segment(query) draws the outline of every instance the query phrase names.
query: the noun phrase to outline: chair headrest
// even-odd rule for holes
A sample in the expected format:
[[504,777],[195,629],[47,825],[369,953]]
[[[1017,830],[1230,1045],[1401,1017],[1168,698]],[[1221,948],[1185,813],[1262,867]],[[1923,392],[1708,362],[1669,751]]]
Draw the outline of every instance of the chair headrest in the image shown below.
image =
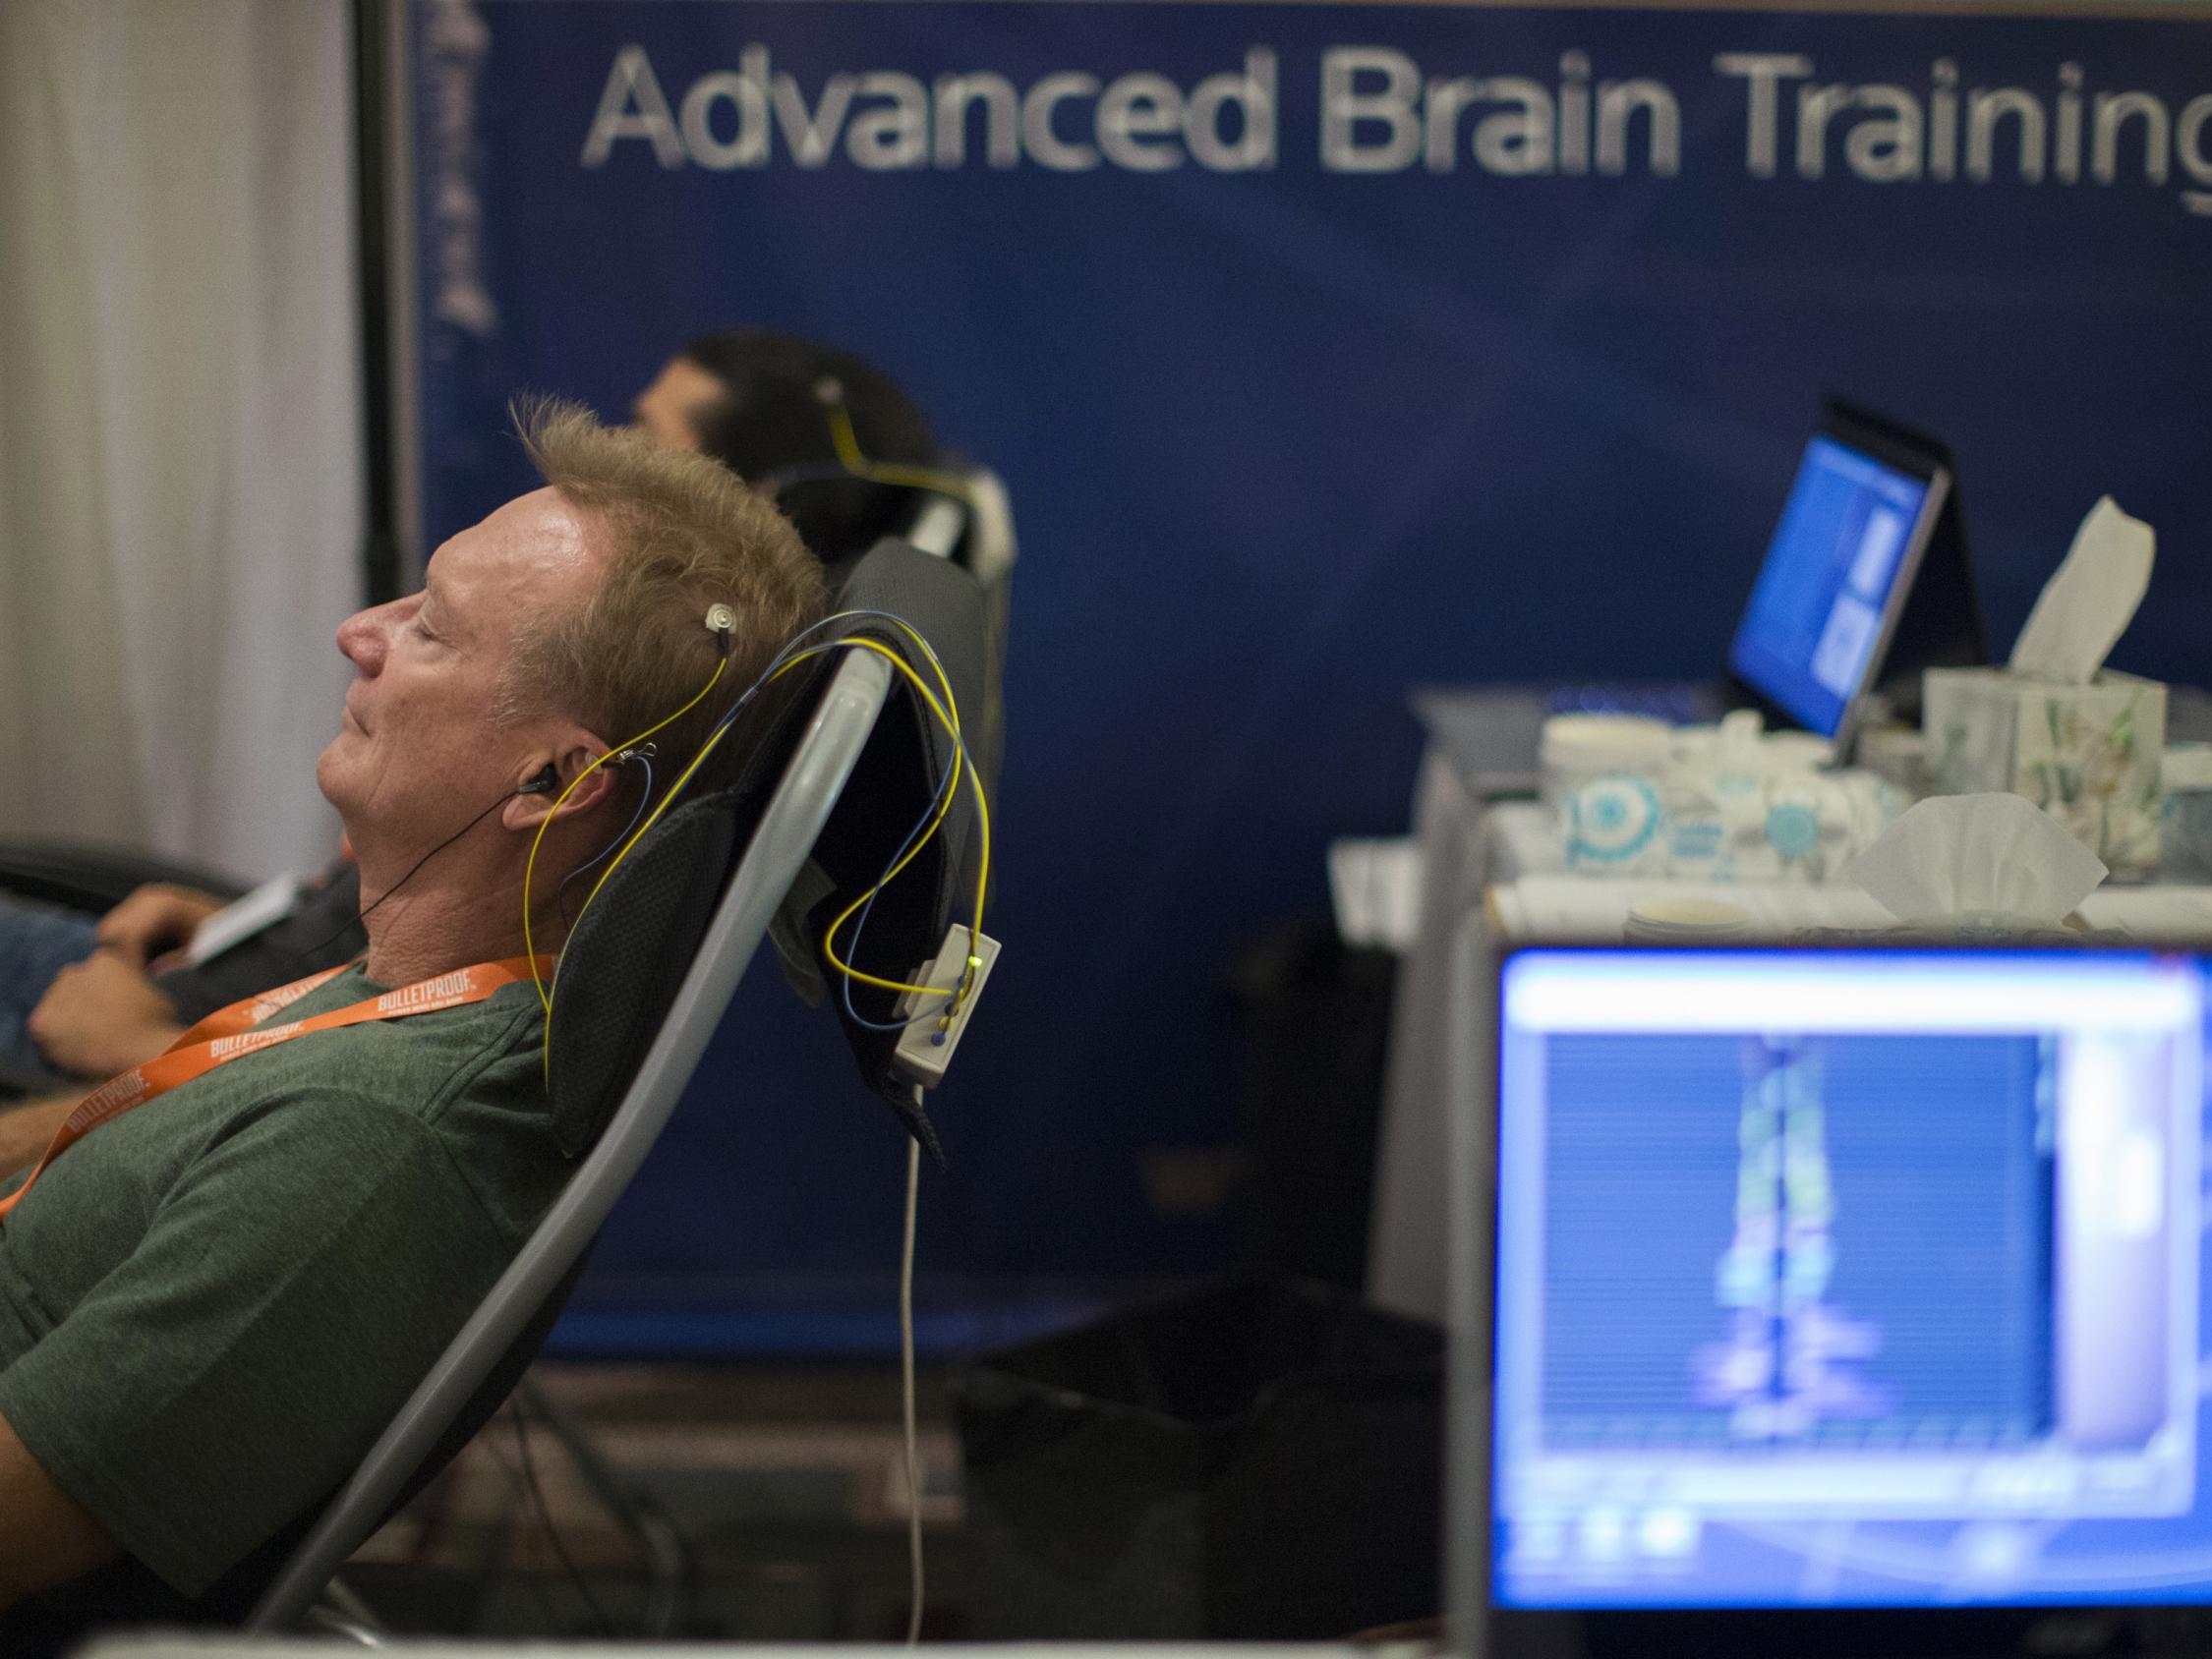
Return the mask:
[[[560,1145],[573,1157],[592,1146],[618,1106],[692,962],[736,859],[814,703],[803,692],[753,753],[737,787],[677,805],[616,867],[584,914],[564,950],[551,1037],[553,1128]],[[929,810],[958,750],[902,674],[817,841],[813,855],[828,889],[804,916],[810,944],[864,1082],[940,1162],[939,1141],[911,1089],[891,1067],[900,1032],[874,1029],[897,1020],[899,994],[855,983],[847,990],[822,950],[830,922],[881,878]],[[949,681],[970,745],[975,712],[984,707],[991,659],[984,601],[967,573],[904,543],[887,539],[854,564],[841,589],[838,609],[881,611],[902,619],[930,643]],[[963,781],[936,835],[875,899],[856,946],[850,923],[840,933],[841,953],[855,967],[884,979],[908,980],[940,950],[950,920],[971,921],[981,844],[972,797]],[[935,670],[902,629],[862,620],[850,628],[894,653],[936,692]],[[809,684],[826,680],[834,656],[808,663]]]
[[[906,1083],[891,1067],[900,1032],[875,1029],[899,1019],[899,994],[860,984],[845,985],[821,949],[829,924],[882,877],[927,814],[957,751],[953,741],[902,674],[848,783],[817,843],[814,857],[833,888],[809,910],[807,920],[818,961],[863,1078],[932,1154],[943,1159],[936,1135]],[[839,610],[878,610],[902,618],[931,645],[951,686],[970,750],[977,746],[993,664],[984,601],[967,572],[904,543],[887,539],[851,567],[839,597]],[[938,833],[876,897],[856,945],[850,922],[838,935],[842,952],[854,967],[882,978],[905,981],[939,952],[951,920],[971,921],[981,846],[972,795],[963,777]],[[863,620],[852,629],[893,651],[935,692],[935,670],[902,629]],[[986,755],[974,754],[988,792],[993,776]]]
[[552,1124],[558,1144],[572,1158],[591,1148],[611,1118],[692,964],[729,874],[749,797],[728,789],[680,804],[647,833],[607,879],[564,948],[551,1032]]

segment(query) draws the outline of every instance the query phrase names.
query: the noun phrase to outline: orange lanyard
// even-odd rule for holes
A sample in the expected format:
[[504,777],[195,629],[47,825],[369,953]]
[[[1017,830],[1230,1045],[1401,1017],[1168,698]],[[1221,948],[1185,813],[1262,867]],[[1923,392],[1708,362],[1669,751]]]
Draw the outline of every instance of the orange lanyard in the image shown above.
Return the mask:
[[[0,1218],[4,1218],[61,1153],[99,1125],[234,1060],[322,1030],[439,1011],[484,1001],[503,986],[532,977],[532,958],[523,957],[467,967],[403,987],[337,1010],[269,1027],[261,1023],[342,973],[344,968],[329,970],[219,1009],[191,1028],[157,1058],[115,1076],[84,1098],[64,1121],[28,1180],[15,1192],[0,1200]],[[551,975],[553,957],[539,957],[540,973]]]

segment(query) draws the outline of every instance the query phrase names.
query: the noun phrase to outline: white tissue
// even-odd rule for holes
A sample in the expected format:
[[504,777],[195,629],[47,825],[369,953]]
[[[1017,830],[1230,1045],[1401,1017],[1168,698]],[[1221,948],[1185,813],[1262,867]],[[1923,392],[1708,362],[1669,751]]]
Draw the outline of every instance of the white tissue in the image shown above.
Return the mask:
[[2083,521],[2064,561],[2044,588],[2015,644],[2009,663],[2014,673],[2066,684],[2088,684],[2133,616],[2146,592],[2155,552],[2155,534],[2149,525],[2126,514],[2108,496],[2101,497]]
[[1327,847],[1327,868],[1338,936],[1346,944],[1378,947],[1403,952],[1411,949],[1420,933],[1424,867],[1419,844],[1410,838],[1339,838]]
[[1910,808],[1846,868],[1844,874],[1904,923],[1923,923],[1969,916],[2055,926],[2105,879],[2108,867],[2061,825],[2027,799],[2009,792],[1931,797]]

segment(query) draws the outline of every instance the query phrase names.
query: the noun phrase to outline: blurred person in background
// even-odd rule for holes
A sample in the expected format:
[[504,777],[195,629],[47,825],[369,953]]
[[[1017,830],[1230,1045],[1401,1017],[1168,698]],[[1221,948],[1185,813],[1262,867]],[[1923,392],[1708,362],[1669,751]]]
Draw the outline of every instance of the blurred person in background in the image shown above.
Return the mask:
[[832,568],[851,561],[883,536],[902,529],[914,492],[856,478],[840,463],[831,423],[835,407],[843,405],[864,462],[927,467],[941,455],[925,415],[893,380],[851,354],[782,332],[733,330],[701,337],[670,359],[632,404],[636,424],[661,443],[709,454],[755,486],[772,492],[810,548]]

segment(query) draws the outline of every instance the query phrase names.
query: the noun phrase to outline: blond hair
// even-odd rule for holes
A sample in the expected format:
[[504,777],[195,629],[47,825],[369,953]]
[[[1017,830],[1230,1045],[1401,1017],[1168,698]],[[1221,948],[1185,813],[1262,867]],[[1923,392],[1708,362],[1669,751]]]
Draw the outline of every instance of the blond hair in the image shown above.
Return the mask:
[[[626,742],[691,701],[714,672],[722,641],[705,623],[710,605],[726,602],[734,614],[727,664],[712,696],[654,737],[663,780],[690,762],[720,718],[795,634],[824,615],[827,585],[821,567],[774,504],[711,458],[659,446],[639,431],[605,428],[580,404],[538,398],[514,406],[516,427],[541,476],[605,538],[610,551],[604,580],[580,608],[542,611],[524,623],[500,701],[507,716],[558,705],[611,745]],[[692,792],[729,781],[743,765],[746,747],[741,730],[723,742],[690,786]]]

